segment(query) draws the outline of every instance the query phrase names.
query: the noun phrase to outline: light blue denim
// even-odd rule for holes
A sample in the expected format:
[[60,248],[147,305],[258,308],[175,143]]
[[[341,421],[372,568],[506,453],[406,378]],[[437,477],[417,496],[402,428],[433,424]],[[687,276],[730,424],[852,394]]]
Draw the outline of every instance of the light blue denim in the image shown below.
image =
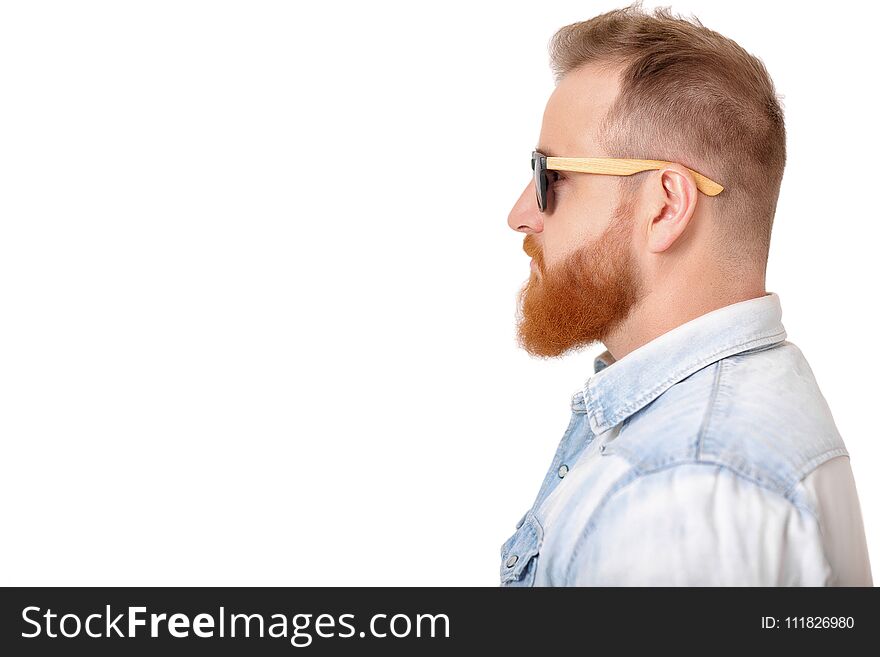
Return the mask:
[[[615,361],[606,351],[593,361],[594,372],[572,397],[570,420],[531,508],[516,522],[516,531],[501,545],[500,586],[562,586],[653,583],[770,585],[823,583],[831,577],[817,544],[821,534],[815,504],[799,482],[822,463],[848,453],[810,368],[799,348],[786,340],[778,295],[772,293],[720,308],[681,325]],[[651,510],[673,485],[685,494],[683,508],[668,509],[671,518],[655,526],[650,519],[665,509]],[[711,508],[712,492],[721,487],[736,491],[736,508]],[[710,518],[735,516],[734,530],[718,535]],[[782,565],[773,554],[751,554],[749,550],[784,551],[790,555]],[[800,527],[796,546],[782,537],[795,523]],[[681,573],[651,573],[651,568],[674,568]],[[710,519],[686,520],[691,510]],[[774,517],[760,515],[773,504]],[[552,525],[552,536],[544,536],[547,522]],[[644,532],[631,524],[644,521]],[[655,567],[651,555],[662,556]]]

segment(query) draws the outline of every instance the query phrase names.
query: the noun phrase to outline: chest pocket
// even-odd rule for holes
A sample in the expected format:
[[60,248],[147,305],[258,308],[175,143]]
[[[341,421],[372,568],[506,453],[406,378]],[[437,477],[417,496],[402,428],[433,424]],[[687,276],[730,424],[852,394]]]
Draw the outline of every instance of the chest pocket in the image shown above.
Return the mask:
[[531,587],[534,583],[538,557],[543,539],[543,528],[530,509],[520,520],[517,524],[517,531],[502,544],[501,549],[500,578],[502,587]]

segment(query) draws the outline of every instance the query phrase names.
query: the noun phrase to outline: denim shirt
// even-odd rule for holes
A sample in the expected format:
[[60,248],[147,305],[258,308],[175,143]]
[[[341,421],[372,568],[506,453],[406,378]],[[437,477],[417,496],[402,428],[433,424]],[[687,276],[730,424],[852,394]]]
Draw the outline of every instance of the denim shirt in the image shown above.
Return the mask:
[[615,361],[607,350],[594,360],[594,374],[572,395],[570,420],[532,506],[515,524],[515,531],[501,546],[500,586],[813,586],[872,586],[872,579],[861,514],[847,450],[813,374],[800,349],[786,339],[778,294],[771,293],[719,308],[672,329]]

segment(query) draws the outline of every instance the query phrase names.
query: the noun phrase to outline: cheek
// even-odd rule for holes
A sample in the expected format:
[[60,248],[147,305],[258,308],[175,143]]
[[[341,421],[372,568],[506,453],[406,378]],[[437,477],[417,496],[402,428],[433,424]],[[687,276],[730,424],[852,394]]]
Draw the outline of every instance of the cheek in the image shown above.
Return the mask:
[[569,179],[558,185],[553,213],[546,218],[543,225],[543,244],[542,255],[545,266],[565,260],[571,253],[597,241],[608,227],[611,215],[610,199],[605,189],[599,188],[591,190],[584,186],[574,186]]

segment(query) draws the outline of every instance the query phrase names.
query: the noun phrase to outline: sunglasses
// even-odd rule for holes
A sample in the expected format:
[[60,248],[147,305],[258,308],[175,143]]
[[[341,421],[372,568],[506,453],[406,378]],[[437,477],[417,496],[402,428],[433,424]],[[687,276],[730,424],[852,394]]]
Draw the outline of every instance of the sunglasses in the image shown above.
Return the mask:
[[[635,159],[607,158],[588,158],[551,157],[534,150],[531,157],[531,166],[534,173],[534,179],[539,210],[544,213],[552,201],[552,182],[549,178],[548,171],[562,171],[601,174],[606,175],[628,175],[649,170],[656,170],[673,163],[667,161]],[[688,168],[695,179],[698,190],[708,196],[716,196],[724,189],[721,185],[693,170]]]

